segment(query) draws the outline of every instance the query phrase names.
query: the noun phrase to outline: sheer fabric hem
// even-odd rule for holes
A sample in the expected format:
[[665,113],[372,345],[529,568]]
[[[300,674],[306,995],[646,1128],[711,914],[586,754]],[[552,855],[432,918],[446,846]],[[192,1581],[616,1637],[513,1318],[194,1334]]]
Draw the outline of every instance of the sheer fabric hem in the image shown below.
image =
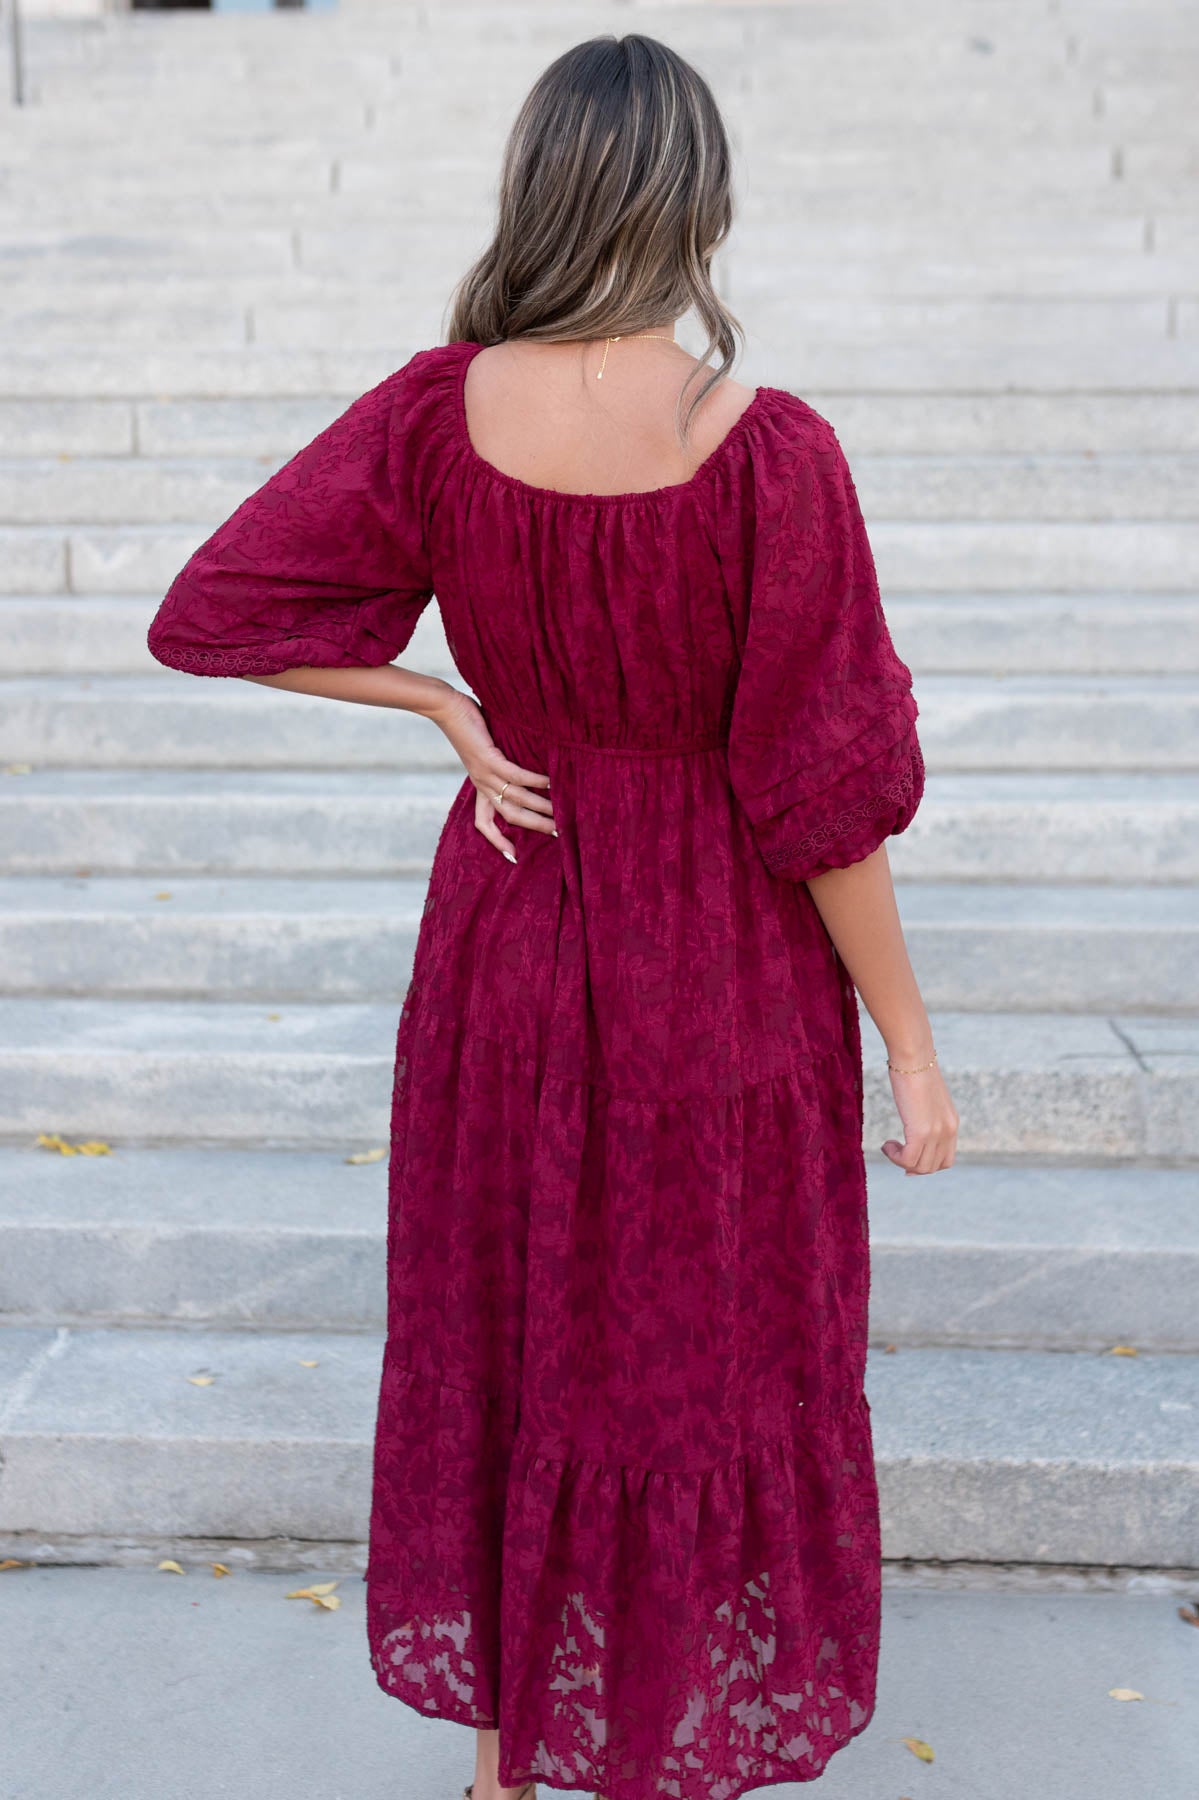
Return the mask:
[[869,1721],[874,1705],[881,1567],[868,1400],[862,1391],[840,1406],[827,1396],[817,1414],[793,1408],[794,1424],[723,1465],[681,1474],[534,1453],[519,1446],[516,1408],[437,1383],[391,1362],[391,1395],[404,1397],[377,1468],[367,1598],[369,1656],[380,1687],[422,1714],[500,1732],[500,1782],[602,1792],[608,1800],[729,1800],[771,1782],[812,1780]]

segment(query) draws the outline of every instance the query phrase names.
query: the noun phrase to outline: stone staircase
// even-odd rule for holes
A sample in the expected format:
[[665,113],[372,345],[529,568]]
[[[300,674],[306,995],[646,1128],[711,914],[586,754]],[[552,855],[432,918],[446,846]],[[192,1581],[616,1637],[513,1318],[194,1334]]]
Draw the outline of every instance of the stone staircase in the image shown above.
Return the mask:
[[[1164,1],[805,0],[792,6],[358,4],[329,15],[113,15],[29,26],[29,106],[0,113],[0,644],[0,1425],[0,1554],[56,1562],[221,1554],[226,1562],[361,1568],[384,1301],[385,1168],[344,1159],[385,1141],[394,1036],[434,841],[462,772],[428,723],[164,671],[147,658],[144,631],[166,583],[214,524],[357,394],[441,334],[445,296],[485,237],[499,145],[529,80],[562,47],[596,31],[648,30],[676,44],[713,78],[740,148],[741,217],[719,279],[751,333],[743,378],[790,386],[833,420],[851,457],[896,641],[915,674],[930,781],[917,822],[891,846],[905,924],[963,1123],[958,1167],[910,1189],[875,1148],[895,1128],[877,1040],[866,1025],[873,1256],[871,1393],[888,1559],[937,1563],[1199,1568],[1199,1057],[1199,248],[1193,228],[1199,172],[1199,18]],[[453,674],[433,608],[405,660]],[[39,1132],[108,1140],[112,1155],[61,1157],[34,1146]]]

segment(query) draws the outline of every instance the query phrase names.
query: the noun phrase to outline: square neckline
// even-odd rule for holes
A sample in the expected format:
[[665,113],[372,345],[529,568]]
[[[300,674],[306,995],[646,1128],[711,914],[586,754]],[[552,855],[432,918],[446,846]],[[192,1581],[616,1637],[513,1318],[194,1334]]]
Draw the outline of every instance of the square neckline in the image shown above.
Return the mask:
[[749,401],[732,425],[686,481],[651,488],[606,494],[574,490],[561,490],[540,486],[504,472],[479,452],[470,436],[465,399],[465,385],[467,372],[475,356],[486,346],[473,340],[463,339],[466,354],[462,356],[454,384],[458,431],[461,445],[472,464],[490,479],[528,497],[560,502],[598,505],[653,502],[664,496],[683,494],[697,486],[738,437],[745,422],[760,406],[769,390],[764,386],[756,387]]

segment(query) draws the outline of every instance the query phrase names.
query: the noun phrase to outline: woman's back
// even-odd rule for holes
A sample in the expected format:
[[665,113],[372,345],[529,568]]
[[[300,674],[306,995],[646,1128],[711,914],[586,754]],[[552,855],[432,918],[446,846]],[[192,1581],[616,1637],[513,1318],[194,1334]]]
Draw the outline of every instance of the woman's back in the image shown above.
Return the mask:
[[502,471],[537,487],[602,496],[687,482],[753,400],[755,391],[727,377],[703,395],[691,419],[687,445],[680,445],[675,428],[676,401],[696,365],[694,359],[664,339],[620,338],[610,345],[542,342],[507,343],[485,348],[472,358],[465,379],[464,397],[470,437],[480,456]]

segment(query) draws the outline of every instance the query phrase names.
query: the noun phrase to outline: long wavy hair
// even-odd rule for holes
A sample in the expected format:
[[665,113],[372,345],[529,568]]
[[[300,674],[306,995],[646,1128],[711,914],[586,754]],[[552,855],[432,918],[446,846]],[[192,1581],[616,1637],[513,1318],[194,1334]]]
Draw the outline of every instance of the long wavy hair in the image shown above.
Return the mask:
[[[731,369],[743,327],[718,297],[709,274],[714,253],[730,232],[733,211],[730,149],[726,129],[709,86],[694,68],[668,46],[646,35],[595,37],[568,50],[545,69],[524,101],[507,141],[500,176],[497,223],[491,243],[454,289],[447,337],[490,345],[515,339],[582,341],[645,330],[693,311],[708,334],[708,343],[680,395],[676,424],[682,440],[702,396]],[[684,395],[702,374],[703,382],[683,412]]]

